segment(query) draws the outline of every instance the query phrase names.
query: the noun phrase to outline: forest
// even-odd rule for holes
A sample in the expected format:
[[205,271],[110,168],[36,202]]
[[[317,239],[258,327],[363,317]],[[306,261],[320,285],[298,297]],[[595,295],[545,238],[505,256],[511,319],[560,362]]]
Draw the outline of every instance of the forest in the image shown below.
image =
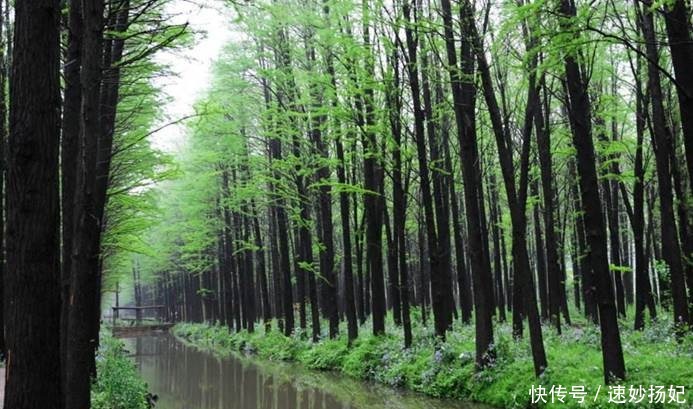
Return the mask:
[[[693,406],[693,27],[690,1],[678,0],[207,0],[199,8],[219,7],[230,35],[211,65],[209,82],[189,86],[200,88],[190,115],[175,117],[167,109],[174,98],[159,79],[177,75],[159,56],[194,52],[203,30],[175,17],[180,0],[6,0],[0,7],[0,224],[2,305],[0,347],[4,360],[4,409],[144,409],[154,400],[110,330],[146,320],[172,326],[172,337],[218,355],[249,355],[258,360],[282,361],[431,396],[507,408],[537,407],[654,408]],[[155,142],[174,127],[183,129],[183,141],[178,149],[164,149]],[[110,396],[120,389],[135,389],[132,402]],[[576,386],[588,390],[584,405],[575,398]]]

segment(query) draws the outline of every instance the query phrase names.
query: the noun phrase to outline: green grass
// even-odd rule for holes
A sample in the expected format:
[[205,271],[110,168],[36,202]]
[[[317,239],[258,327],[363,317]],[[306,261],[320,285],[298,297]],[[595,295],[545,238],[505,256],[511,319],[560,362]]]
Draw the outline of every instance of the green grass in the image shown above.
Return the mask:
[[91,408],[96,409],[149,409],[147,397],[148,393],[147,385],[140,377],[134,364],[127,356],[122,342],[109,336],[102,336],[100,349],[97,358],[97,376],[93,383],[91,393]]
[[[275,361],[297,362],[310,369],[334,371],[356,379],[369,380],[394,387],[404,388],[437,397],[476,401],[504,408],[530,408],[529,391],[532,385],[541,385],[548,389],[553,385],[568,387],[584,385],[588,392],[584,405],[580,405],[568,395],[564,403],[542,404],[538,407],[557,408],[658,408],[666,407],[693,408],[693,336],[688,337],[677,344],[669,322],[656,322],[641,333],[626,329],[630,322],[623,321],[622,340],[627,369],[627,379],[619,384],[626,386],[626,401],[629,386],[680,385],[685,387],[687,404],[681,405],[649,403],[647,398],[638,405],[608,403],[608,389],[602,381],[602,361],[598,329],[578,318],[572,327],[564,327],[560,337],[552,328],[544,327],[544,339],[550,367],[540,379],[534,377],[530,348],[527,340],[514,341],[508,324],[496,324],[494,347],[498,356],[494,366],[481,372],[476,372],[474,366],[474,327],[456,324],[444,343],[436,345],[431,330],[417,323],[414,328],[414,346],[405,351],[400,329],[389,322],[386,336],[371,336],[369,322],[360,329],[360,337],[348,349],[344,327],[339,338],[312,343],[307,335],[299,333],[287,338],[277,330],[266,332],[262,328],[251,335],[246,332],[230,333],[225,326],[182,323],[173,328],[173,334],[194,345],[222,355],[241,353]],[[597,400],[593,401],[596,390],[601,384],[601,391]]]

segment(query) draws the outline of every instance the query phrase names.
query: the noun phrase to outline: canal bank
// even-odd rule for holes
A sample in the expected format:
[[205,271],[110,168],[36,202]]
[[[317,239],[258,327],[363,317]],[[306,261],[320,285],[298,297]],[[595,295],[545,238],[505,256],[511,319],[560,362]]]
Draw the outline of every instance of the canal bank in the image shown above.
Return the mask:
[[215,354],[182,341],[168,334],[130,338],[125,340],[128,349],[149,389],[159,397],[155,408],[170,409],[489,409],[483,405],[427,397],[421,394],[390,388],[370,382],[363,382],[331,372],[308,370],[300,365],[284,362],[274,362],[245,356],[237,353]]
[[[176,325],[171,332],[193,345],[213,352],[219,356],[243,355],[262,360],[294,362],[305,368],[327,371],[362,381],[376,382],[399,390],[405,389],[456,401],[458,406],[466,402],[479,402],[501,408],[524,408],[532,406],[552,408],[617,408],[621,409],[642,408],[683,407],[644,401],[637,404],[609,402],[608,386],[602,382],[598,333],[589,327],[570,326],[560,335],[550,334],[547,351],[552,365],[539,380],[534,376],[529,346],[526,340],[513,341],[510,326],[499,325],[495,344],[496,360],[494,366],[481,372],[475,371],[473,355],[474,347],[473,326],[460,326],[451,331],[446,341],[436,348],[430,335],[421,331],[415,334],[414,348],[402,350],[402,340],[396,334],[378,337],[363,335],[348,349],[344,337],[314,343],[299,334],[287,338],[277,331],[265,332],[262,327],[251,334],[246,332],[230,333],[226,327],[184,323]],[[671,326],[663,321],[647,331],[624,331],[624,342],[628,368],[628,379],[620,384],[627,389],[631,386],[680,385],[685,387],[685,400],[691,403],[693,384],[693,368],[690,364],[693,350],[691,342],[671,343],[664,347],[656,341],[671,336]],[[581,402],[570,397],[561,402],[533,405],[530,401],[533,385],[545,388],[562,387],[570,391],[574,387],[583,387],[589,398]]]

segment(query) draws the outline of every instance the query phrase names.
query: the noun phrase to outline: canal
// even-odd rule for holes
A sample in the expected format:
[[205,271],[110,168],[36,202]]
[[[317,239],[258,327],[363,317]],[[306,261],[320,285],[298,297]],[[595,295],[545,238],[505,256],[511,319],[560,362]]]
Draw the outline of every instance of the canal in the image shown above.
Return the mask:
[[380,409],[487,409],[484,405],[434,399],[417,394],[348,378],[334,374],[307,370],[293,364],[279,363],[239,356],[233,356],[221,358],[187,345],[168,334],[125,339],[127,349],[133,356],[142,376],[148,384],[150,391],[158,396],[157,409]]

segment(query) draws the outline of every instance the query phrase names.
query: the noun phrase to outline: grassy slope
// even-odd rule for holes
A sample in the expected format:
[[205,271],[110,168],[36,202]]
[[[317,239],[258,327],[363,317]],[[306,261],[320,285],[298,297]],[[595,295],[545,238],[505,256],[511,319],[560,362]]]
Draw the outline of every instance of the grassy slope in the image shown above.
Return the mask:
[[[226,327],[200,324],[180,324],[173,328],[174,334],[197,346],[222,354],[241,352],[276,361],[295,361],[315,370],[334,370],[358,379],[371,380],[395,387],[402,387],[433,396],[477,401],[505,408],[520,408],[529,406],[529,389],[532,384],[545,386],[560,385],[570,388],[574,385],[584,385],[590,393],[582,406],[568,396],[564,403],[548,404],[544,407],[578,408],[626,408],[693,407],[693,337],[689,337],[680,344],[675,343],[669,324],[665,322],[657,323],[643,332],[623,331],[622,338],[628,374],[624,383],[628,400],[628,385],[667,385],[685,385],[687,405],[667,405],[649,404],[647,397],[640,405],[608,403],[607,388],[603,386],[598,329],[579,321],[575,327],[564,329],[564,334],[558,337],[552,329],[544,328],[546,348],[550,367],[541,379],[534,378],[528,341],[513,342],[508,324],[497,325],[495,346],[498,358],[494,367],[479,373],[474,372],[474,341],[473,326],[456,326],[437,352],[429,329],[416,325],[414,347],[409,350],[402,350],[403,341],[399,330],[390,324],[387,337],[371,337],[368,324],[361,328],[361,336],[349,350],[346,346],[345,336],[313,344],[299,333],[292,337],[284,337],[279,331],[230,334]],[[599,385],[603,387],[596,402],[592,400]]]

